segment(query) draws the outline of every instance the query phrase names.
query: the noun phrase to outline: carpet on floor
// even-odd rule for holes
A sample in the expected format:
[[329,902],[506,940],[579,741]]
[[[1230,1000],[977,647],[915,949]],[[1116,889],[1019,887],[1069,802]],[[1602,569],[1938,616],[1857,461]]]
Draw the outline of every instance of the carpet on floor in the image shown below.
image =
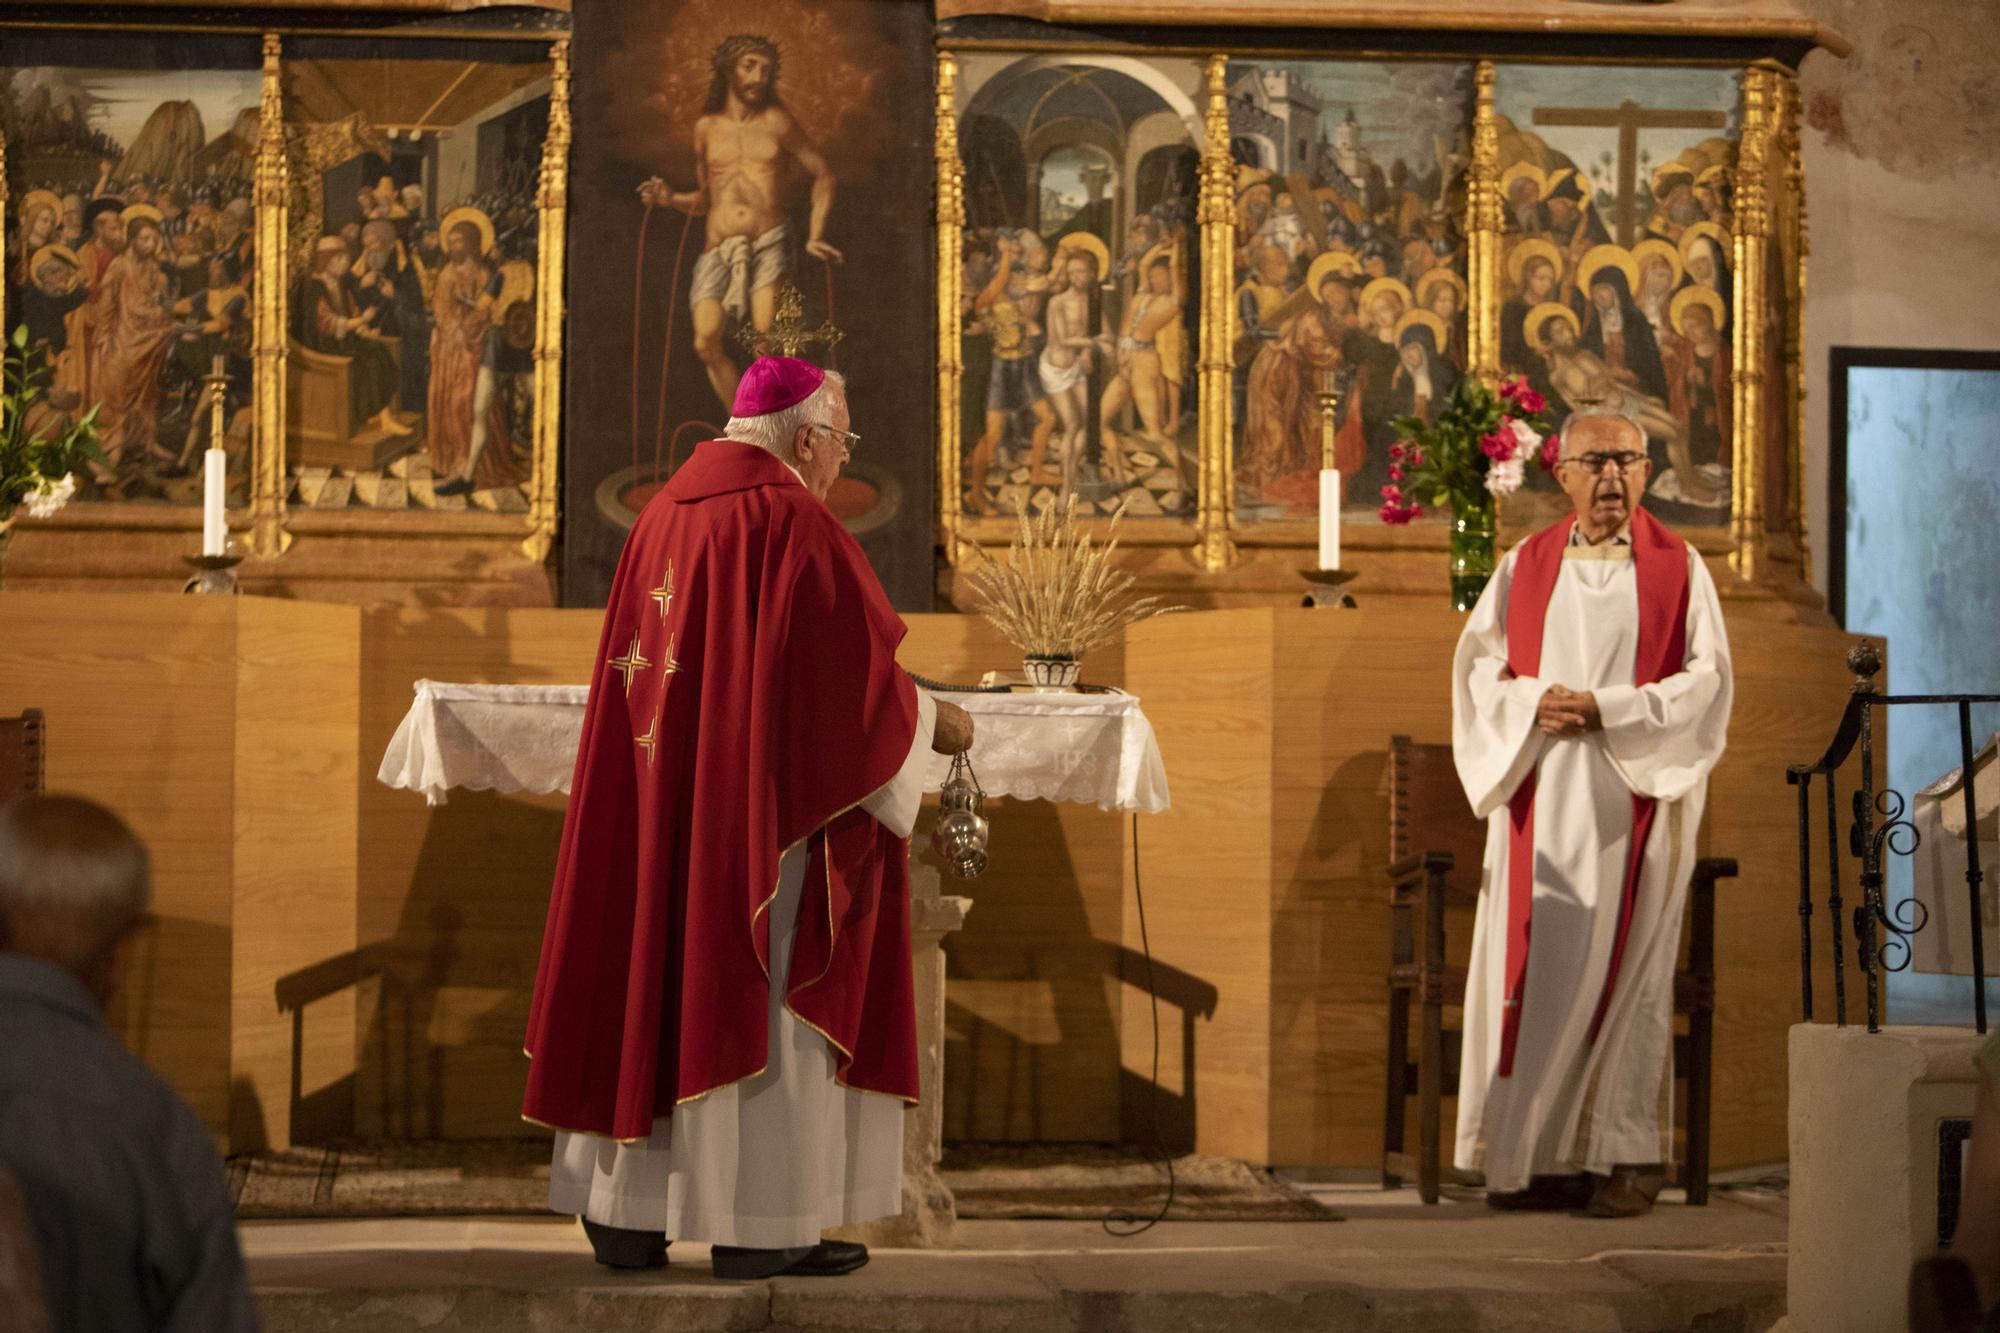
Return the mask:
[[[474,1215],[544,1215],[547,1211],[549,1141],[544,1139],[352,1143],[239,1156],[229,1160],[231,1192],[240,1219],[321,1218]],[[948,1147],[941,1171],[963,1219],[1098,1219],[1121,1211],[1150,1218],[1165,1198],[1166,1174],[1158,1157],[1133,1148],[1084,1144],[967,1144]],[[1177,1158],[1171,1219],[1214,1221],[1331,1221],[1339,1214],[1266,1172],[1232,1159],[1191,1155]]]

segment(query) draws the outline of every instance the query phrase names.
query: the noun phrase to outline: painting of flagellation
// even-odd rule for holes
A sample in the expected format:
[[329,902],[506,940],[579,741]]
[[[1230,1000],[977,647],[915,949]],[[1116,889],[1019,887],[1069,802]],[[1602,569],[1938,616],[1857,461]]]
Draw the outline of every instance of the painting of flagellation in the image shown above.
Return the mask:
[[1193,61],[968,54],[963,63],[959,136],[965,169],[967,220],[962,259],[963,506],[971,516],[1011,515],[1052,505],[1066,489],[1076,494],[1081,512],[1109,514],[1121,508],[1134,519],[1189,518],[1195,511],[1198,464],[1196,368],[1200,280],[1197,202],[1200,67]]

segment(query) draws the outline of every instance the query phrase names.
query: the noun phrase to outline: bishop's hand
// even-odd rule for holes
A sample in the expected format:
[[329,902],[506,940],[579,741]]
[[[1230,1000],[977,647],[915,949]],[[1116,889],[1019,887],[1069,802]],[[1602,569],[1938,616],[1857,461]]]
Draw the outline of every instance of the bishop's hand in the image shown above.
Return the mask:
[[932,742],[932,749],[939,754],[955,755],[970,749],[974,738],[974,723],[970,714],[960,706],[941,699],[935,701],[937,710]]

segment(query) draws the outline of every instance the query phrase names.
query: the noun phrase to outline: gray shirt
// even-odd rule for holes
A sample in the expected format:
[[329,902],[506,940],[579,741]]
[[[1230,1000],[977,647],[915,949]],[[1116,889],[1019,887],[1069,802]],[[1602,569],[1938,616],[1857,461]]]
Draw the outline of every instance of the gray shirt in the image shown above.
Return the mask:
[[258,1327],[238,1248],[224,1171],[207,1132],[190,1107],[107,1031],[87,990],[59,966],[0,951],[0,1158],[11,1168],[28,1203],[41,1253],[46,1297],[57,1329],[233,1333]]

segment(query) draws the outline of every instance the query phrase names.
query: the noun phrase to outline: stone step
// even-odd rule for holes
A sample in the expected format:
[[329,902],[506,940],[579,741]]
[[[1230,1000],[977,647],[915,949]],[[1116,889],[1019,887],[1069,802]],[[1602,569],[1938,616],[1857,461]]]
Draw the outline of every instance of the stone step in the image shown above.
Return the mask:
[[1567,1333],[1571,1330],[1769,1330],[1784,1313],[1784,1209],[1722,1200],[1702,1210],[1667,1204],[1646,1218],[1611,1223],[1569,1216],[1496,1214],[1463,1199],[1425,1210],[1412,1195],[1341,1191],[1329,1201],[1354,1220],[1329,1223],[1168,1223],[1124,1240],[1084,1222],[960,1222],[955,1250],[877,1250],[870,1265],[850,1277],[724,1284],[710,1276],[705,1245],[676,1244],[667,1270],[629,1275],[597,1268],[575,1223],[562,1219],[437,1219],[245,1224],[245,1246],[266,1329],[273,1333],[366,1329],[373,1333],[510,1333],[561,1329],[899,1332],[936,1329],[959,1333],[1224,1333],[1232,1330]]

